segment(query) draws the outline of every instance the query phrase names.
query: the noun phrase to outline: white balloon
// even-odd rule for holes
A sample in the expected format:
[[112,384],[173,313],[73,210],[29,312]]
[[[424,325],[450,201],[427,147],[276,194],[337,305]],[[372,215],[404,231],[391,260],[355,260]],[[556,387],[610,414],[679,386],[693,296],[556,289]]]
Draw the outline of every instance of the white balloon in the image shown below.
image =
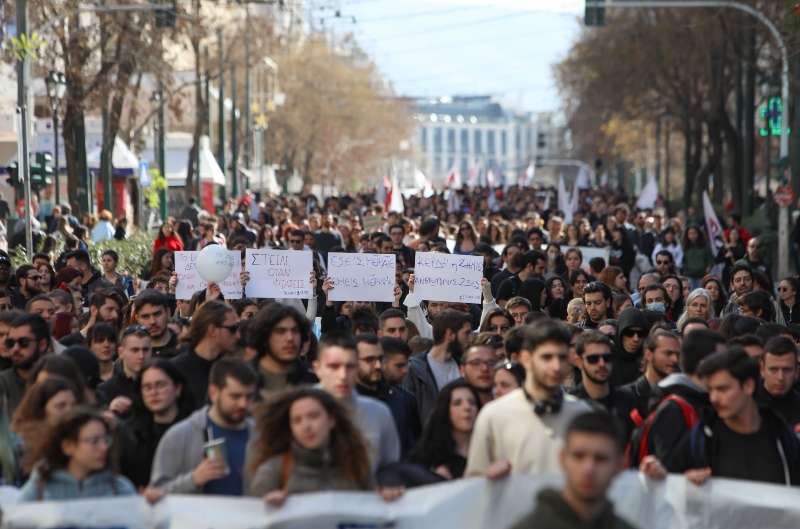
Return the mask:
[[215,244],[204,247],[198,254],[195,262],[197,271],[202,279],[208,282],[220,283],[228,277],[235,262],[234,256],[223,246]]

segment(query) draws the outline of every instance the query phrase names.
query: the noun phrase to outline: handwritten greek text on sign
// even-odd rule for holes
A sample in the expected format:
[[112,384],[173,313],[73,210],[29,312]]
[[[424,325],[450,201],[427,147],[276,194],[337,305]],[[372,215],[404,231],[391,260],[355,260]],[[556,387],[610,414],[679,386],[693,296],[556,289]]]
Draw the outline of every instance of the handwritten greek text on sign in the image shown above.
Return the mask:
[[425,253],[416,253],[414,294],[424,300],[447,301],[469,303],[481,303],[481,280],[483,276],[483,256],[463,256],[447,254]]
[[393,302],[394,296],[396,256],[392,254],[385,255],[371,254],[337,253],[328,253],[328,276],[333,280],[334,288],[330,292],[330,301],[360,301]]
[[[208,283],[202,279],[194,264],[199,251],[183,251],[175,253],[175,270],[178,275],[178,281],[175,295],[177,300],[190,300],[195,292],[206,289]],[[219,285],[221,293],[225,299],[242,299],[242,286],[240,280],[240,261],[239,252],[230,252],[230,257],[236,264],[232,267],[230,275]]]
[[310,274],[312,270],[312,253],[308,251],[266,250],[247,249],[245,269],[249,273],[250,278],[245,288],[247,297],[262,298],[290,298],[311,299],[314,295],[310,281]]

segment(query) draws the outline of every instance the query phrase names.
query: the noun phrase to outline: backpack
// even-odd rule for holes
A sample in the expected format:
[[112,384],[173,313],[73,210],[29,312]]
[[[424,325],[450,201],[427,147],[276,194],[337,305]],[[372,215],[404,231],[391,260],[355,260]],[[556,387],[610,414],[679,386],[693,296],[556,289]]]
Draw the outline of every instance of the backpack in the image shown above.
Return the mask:
[[694,407],[682,398],[674,394],[670,394],[661,399],[653,410],[648,415],[646,419],[642,418],[637,409],[631,411],[630,416],[636,427],[631,436],[631,439],[626,451],[626,463],[628,468],[638,469],[639,465],[644,458],[650,454],[649,436],[651,427],[655,416],[662,405],[668,402],[674,402],[680,406],[685,421],[690,431],[698,421],[698,415]]

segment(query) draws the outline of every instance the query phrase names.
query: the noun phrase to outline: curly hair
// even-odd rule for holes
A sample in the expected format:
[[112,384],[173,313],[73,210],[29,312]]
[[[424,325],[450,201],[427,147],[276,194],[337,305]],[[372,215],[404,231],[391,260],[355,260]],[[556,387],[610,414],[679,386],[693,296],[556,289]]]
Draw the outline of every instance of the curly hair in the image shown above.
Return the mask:
[[249,470],[253,475],[260,465],[270,459],[290,451],[293,438],[290,422],[290,414],[292,406],[301,399],[309,398],[318,401],[329,415],[335,419],[335,426],[330,432],[330,449],[336,462],[340,465],[345,476],[360,487],[364,486],[371,471],[366,442],[358,428],[350,418],[348,411],[330,395],[322,390],[314,388],[300,388],[281,394],[264,406],[256,427],[258,437],[252,447],[252,458]]

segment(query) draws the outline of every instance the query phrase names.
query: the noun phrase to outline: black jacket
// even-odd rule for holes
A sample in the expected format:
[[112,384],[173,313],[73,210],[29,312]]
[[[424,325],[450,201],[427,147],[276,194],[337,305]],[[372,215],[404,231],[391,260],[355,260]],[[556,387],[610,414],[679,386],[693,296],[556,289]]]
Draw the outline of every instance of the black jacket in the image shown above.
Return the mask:
[[414,394],[400,386],[392,386],[385,381],[381,379],[375,391],[371,390],[360,384],[356,384],[356,389],[360,395],[375,398],[385,403],[390,409],[399,433],[401,448],[401,460],[405,457],[415,445],[421,434],[421,427]]
[[643,349],[641,345],[637,351],[633,353],[629,353],[622,348],[622,332],[629,328],[636,327],[648,329],[648,326],[644,314],[641,310],[630,307],[623,310],[619,316],[616,331],[615,340],[615,344],[612,348],[612,353],[614,356],[614,365],[611,373],[610,382],[613,387],[619,387],[634,382],[642,373],[640,364],[643,354]]
[[653,387],[650,410],[657,409],[650,428],[649,443],[649,453],[655,455],[662,463],[669,472],[681,472],[680,458],[675,449],[689,433],[690,429],[686,423],[680,405],[671,401],[658,405],[664,397],[673,394],[680,397],[693,407],[699,416],[713,409],[709,401],[708,394],[700,388],[683,373],[676,373],[670,375]]
[[187,379],[187,383],[196,399],[195,410],[203,406],[206,400],[210,371],[216,360],[207,360],[197,355],[193,349],[189,348],[184,352],[171,360],[172,362],[181,372]]
[[514,525],[513,529],[545,528],[550,529],[635,529],[629,523],[615,515],[613,506],[610,502],[606,502],[604,507],[597,518],[588,524],[569,506],[563,498],[561,492],[553,489],[544,489],[538,493],[536,506],[533,512]]
[[119,426],[120,457],[119,461],[121,474],[130,479],[137,488],[141,486],[145,487],[149,485],[153,460],[157,446],[163,435],[170,426],[184,418],[179,416],[171,425],[159,425],[154,422],[150,414],[143,414],[131,417],[128,421],[120,421]]
[[177,351],[179,343],[178,335],[171,329],[168,326],[166,332],[170,333],[170,339],[165,345],[152,348],[152,356],[156,357],[157,356],[163,358],[172,358],[178,356],[178,351]]
[[[711,467],[712,476],[725,477],[736,477],[727,475],[721,465],[719,454],[719,448],[723,438],[721,431],[725,424],[713,409],[700,414],[699,420],[690,433],[675,450],[680,455],[683,468],[677,468],[681,472],[690,469]],[[769,408],[759,408],[759,414],[762,422],[774,444],[775,453],[766,455],[779,462],[780,460],[782,480],[786,485],[800,486],[800,441],[779,416]],[[748,457],[746,453],[742,457]],[[733,467],[739,468],[738,464]]]
[[334,329],[341,329],[347,332],[350,332],[352,328],[352,323],[349,317],[345,315],[342,315],[337,317],[334,306],[330,306],[324,305],[321,317],[321,331],[323,334],[328,331]]
[[116,286],[102,276],[104,275],[98,270],[93,270],[90,279],[85,283],[81,283],[81,289],[88,306],[90,296],[98,289],[114,289]]
[[765,388],[762,380],[758,386],[755,393],[755,397],[759,405],[771,409],[787,423],[790,428],[794,429],[796,425],[800,424],[800,392],[794,389],[790,389],[788,393],[782,397],[778,397],[771,395]]
[[424,351],[410,357],[408,365],[408,371],[403,380],[402,386],[414,395],[420,420],[420,428],[424,429],[427,420],[433,410],[439,391],[436,381],[427,359],[428,351]]
[[629,439],[632,432],[635,426],[630,416],[632,410],[635,409],[636,401],[631,394],[612,387],[608,396],[600,400],[590,397],[585,388],[584,383],[580,382],[570,393],[575,396],[591,403],[595,403],[607,411],[619,421],[620,426],[624,427],[625,439]]
[[636,409],[638,410],[640,417],[644,420],[650,412],[649,403],[652,393],[652,388],[643,374],[633,382],[621,387],[619,391],[627,394],[634,399]]
[[6,290],[9,292],[11,305],[18,310],[25,311],[25,306],[29,298],[25,298],[25,297],[18,287],[10,287]]
[[97,386],[96,392],[100,401],[107,405],[117,397],[122,396],[134,400],[135,396],[135,392],[134,388],[135,382],[133,378],[129,378],[121,368],[116,368],[113,375],[107,380]]

